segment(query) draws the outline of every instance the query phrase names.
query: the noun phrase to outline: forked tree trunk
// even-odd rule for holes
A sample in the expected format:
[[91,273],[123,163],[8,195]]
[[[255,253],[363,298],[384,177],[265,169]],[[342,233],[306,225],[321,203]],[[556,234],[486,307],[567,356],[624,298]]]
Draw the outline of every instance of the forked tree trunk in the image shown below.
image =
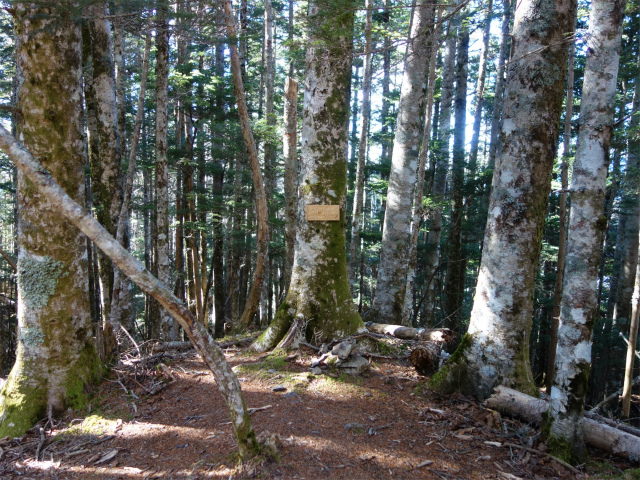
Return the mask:
[[[67,222],[56,208],[57,203],[33,185],[26,174],[19,173],[17,197],[19,217],[18,228],[18,343],[16,361],[0,394],[0,436],[18,437],[49,413],[56,416],[69,407],[81,408],[87,400],[83,387],[100,379],[101,367],[93,345],[88,286],[86,238],[77,228]],[[35,153],[77,203],[85,204],[85,157],[83,149],[81,80],[82,76],[81,33],[78,25],[61,19],[55,7],[15,3],[16,59],[23,78],[19,85],[17,104],[21,111],[17,130],[24,143]],[[3,126],[2,137],[13,140]],[[5,148],[5,139],[0,144]]]
[[[349,88],[351,69],[354,8],[356,4],[342,5],[338,16],[335,4],[325,0],[309,4],[309,27],[306,60],[305,97],[303,122],[301,134],[301,184],[299,201],[295,258],[291,283],[286,298],[269,327],[253,346],[258,352],[274,348],[285,336],[292,325],[299,325],[295,340],[313,335],[320,341],[347,336],[365,328],[353,303],[348,282],[345,248],[347,153],[349,106]],[[340,205],[340,220],[328,222],[309,222],[304,213],[308,205],[328,205]]]
[[451,360],[431,380],[432,386],[441,392],[462,391],[485,399],[498,383],[535,393],[536,389],[529,362],[529,336],[532,320],[535,277],[551,178],[566,72],[567,50],[564,42],[574,23],[576,1],[523,0],[516,11],[512,65],[509,71],[499,153],[495,171],[483,252],[469,329]]
[[568,229],[567,251],[559,325],[555,380],[551,391],[550,414],[550,437],[559,440],[562,453],[581,461],[586,457],[582,419],[591,361],[591,335],[596,313],[597,280],[600,254],[600,239],[606,224],[602,221],[613,119],[621,42],[622,23],[626,0],[592,0],[589,24],[589,38],[598,46],[590,49],[587,55],[581,101],[580,124],[571,190],[572,209]]
[[410,240],[410,228],[412,204],[417,172],[425,94],[425,81],[429,57],[428,45],[433,27],[435,4],[428,2],[422,2],[415,6],[412,27],[410,32],[399,104],[390,175],[377,280],[376,293],[370,313],[372,320],[381,319],[388,322],[397,323],[401,321],[406,288],[406,278]]

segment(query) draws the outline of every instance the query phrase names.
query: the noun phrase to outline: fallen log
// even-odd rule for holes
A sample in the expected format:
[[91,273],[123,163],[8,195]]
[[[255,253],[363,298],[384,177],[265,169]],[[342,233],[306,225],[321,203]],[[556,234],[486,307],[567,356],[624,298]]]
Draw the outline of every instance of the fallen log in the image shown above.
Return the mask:
[[[640,456],[640,438],[589,418],[584,418],[584,434],[585,442],[589,445],[630,461],[638,463]],[[543,414],[548,410],[549,404],[544,400],[538,399],[506,387],[498,386],[495,391],[484,403],[485,407],[500,411],[520,418],[531,423],[539,425],[542,423]]]
[[383,324],[368,322],[366,327],[370,332],[393,336],[400,339],[413,340],[422,340],[443,343],[450,343],[455,337],[455,333],[451,330],[446,328],[438,329],[418,329],[397,325]]
[[613,419],[607,418],[597,414],[592,411],[584,411],[584,416],[598,422],[603,423],[612,427],[618,429],[635,436],[640,438],[640,429],[633,427],[621,422],[617,421]]
[[440,346],[433,342],[426,342],[426,343],[416,346],[412,351],[409,357],[409,361],[419,374],[424,375],[429,375],[437,371],[439,364]]

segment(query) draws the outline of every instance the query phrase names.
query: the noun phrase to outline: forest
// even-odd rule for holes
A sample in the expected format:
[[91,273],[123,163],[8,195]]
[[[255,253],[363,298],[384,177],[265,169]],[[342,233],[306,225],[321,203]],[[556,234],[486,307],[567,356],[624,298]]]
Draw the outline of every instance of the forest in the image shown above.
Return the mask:
[[636,0],[85,0],[0,2],[0,478],[420,478],[439,479],[640,478],[640,348],[640,3]]

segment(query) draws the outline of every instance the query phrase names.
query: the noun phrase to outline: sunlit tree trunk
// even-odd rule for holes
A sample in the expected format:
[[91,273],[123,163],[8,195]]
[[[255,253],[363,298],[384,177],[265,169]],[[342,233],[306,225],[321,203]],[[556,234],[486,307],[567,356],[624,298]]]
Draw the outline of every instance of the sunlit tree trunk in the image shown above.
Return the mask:
[[285,211],[285,236],[284,291],[288,290],[290,284],[291,272],[293,267],[295,240],[296,221],[298,161],[297,144],[297,110],[298,82],[289,76],[285,82],[285,90],[283,151],[285,164],[284,181]]
[[[293,273],[287,296],[267,330],[254,344],[254,348],[261,351],[275,347],[293,326],[297,338],[314,335],[322,341],[347,336],[363,328],[363,323],[352,301],[347,274],[345,239],[346,214],[347,141],[348,135],[347,129],[349,114],[349,88],[351,73],[353,23],[354,11],[342,4],[339,16],[333,4],[323,1],[309,4],[309,26],[306,62],[305,95],[303,122],[301,134],[301,183],[298,207],[298,225]],[[340,220],[331,222],[309,222],[305,216],[306,205],[340,205]]]
[[371,320],[382,319],[387,323],[396,323],[401,321],[405,295],[410,239],[410,228],[413,193],[415,187],[419,153],[425,95],[425,82],[429,57],[428,44],[433,27],[435,5],[429,2],[415,6],[412,28],[410,32],[398,111],[384,223],[375,299],[372,306]]
[[517,8],[513,33],[514,47],[505,96],[504,116],[491,196],[483,253],[469,329],[452,359],[431,380],[432,386],[440,391],[459,390],[482,398],[488,396],[496,384],[505,384],[529,393],[536,393],[529,361],[529,336],[532,321],[534,285],[558,132],[558,124],[564,90],[567,58],[566,35],[571,33],[576,11],[576,0],[559,0],[553,3],[542,0],[523,0]]
[[[608,151],[612,133],[622,25],[626,0],[593,0],[591,4],[588,39],[594,44],[587,54],[581,101],[580,126],[572,179],[571,194],[572,207],[568,231],[567,250],[556,359],[556,374],[551,392],[550,411],[550,438],[561,444],[556,447],[564,456],[571,456],[582,462],[586,456],[583,427],[583,411],[591,358],[591,336],[596,308],[597,280],[600,251],[600,238],[604,229],[603,212],[608,166]],[[631,356],[635,353],[632,345]]]
[[561,187],[559,211],[558,251],[556,273],[556,279],[554,289],[554,298],[547,354],[547,370],[545,374],[545,384],[547,392],[551,391],[555,375],[555,363],[557,339],[561,304],[566,251],[566,239],[567,199],[569,160],[571,156],[570,147],[572,114],[573,108],[574,67],[575,47],[575,42],[571,42],[569,49],[569,59],[567,79],[567,87],[563,147],[563,154],[561,166]]
[[[41,193],[23,174],[18,173],[18,344],[16,361],[0,394],[0,436],[18,437],[48,414],[59,415],[68,407],[80,408],[87,400],[83,386],[99,380],[101,368],[93,344],[89,301],[86,238],[77,228],[66,221],[49,198]],[[82,117],[82,64],[80,27],[70,19],[61,20],[61,12],[53,6],[15,3],[16,59],[23,78],[19,86],[17,105],[21,112],[17,130],[22,141],[41,161],[70,196],[84,206],[85,182],[85,158],[83,150]]]

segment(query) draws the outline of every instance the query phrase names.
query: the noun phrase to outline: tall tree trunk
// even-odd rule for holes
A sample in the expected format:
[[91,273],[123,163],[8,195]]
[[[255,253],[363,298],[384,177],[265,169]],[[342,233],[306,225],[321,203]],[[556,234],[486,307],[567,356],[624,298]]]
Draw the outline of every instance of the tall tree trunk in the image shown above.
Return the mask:
[[554,298],[548,348],[547,370],[545,374],[545,384],[547,392],[551,392],[555,374],[555,361],[561,302],[566,252],[566,225],[567,213],[568,163],[571,154],[570,149],[571,129],[573,105],[574,70],[575,44],[573,40],[569,47],[569,57],[567,81],[566,108],[564,128],[563,155],[561,167],[561,188],[559,212],[558,255],[557,259],[556,278],[554,290]]
[[240,328],[246,327],[253,318],[258,308],[262,288],[265,278],[269,237],[268,228],[268,214],[266,196],[256,146],[251,129],[242,78],[236,40],[236,28],[233,13],[233,8],[230,0],[221,0],[225,13],[226,33],[230,39],[229,46],[235,93],[243,135],[248,151],[252,174],[258,223],[256,267],[254,271],[254,278],[240,322]]
[[[274,78],[275,72],[273,58],[273,16],[271,0],[265,0],[264,23],[264,58],[265,114],[268,133],[264,143],[264,156],[266,189],[270,192],[275,192],[275,146],[272,142],[272,131],[275,127],[276,121],[274,110]],[[273,279],[273,265],[269,247],[269,239],[267,239],[267,259],[266,280],[261,293],[261,325],[268,325],[272,317]],[[268,215],[272,218],[275,214],[273,201],[268,201]]]
[[[86,238],[76,227],[68,223],[56,208],[56,203],[43,193],[21,171],[18,175],[18,344],[16,361],[0,394],[0,435],[18,437],[48,414],[57,416],[65,411],[66,407],[80,407],[87,401],[84,386],[99,381],[101,369],[93,344],[89,298],[87,285]],[[55,6],[15,3],[16,60],[21,74],[17,104],[21,112],[17,132],[23,142],[42,162],[40,169],[48,169],[64,189],[80,204],[84,205],[85,163],[82,128],[82,73],[81,30],[77,23],[59,17]],[[11,138],[3,126],[1,136]]]
[[351,236],[348,269],[348,275],[352,291],[355,283],[355,274],[359,260],[358,252],[360,244],[360,227],[362,211],[364,180],[364,170],[366,161],[367,141],[371,111],[371,84],[372,68],[371,64],[372,52],[372,43],[371,39],[373,0],[366,0],[365,40],[364,49],[364,68],[362,89],[363,93],[360,136],[358,146],[358,151],[355,186],[351,227]]
[[516,12],[514,27],[514,44],[512,66],[509,71],[498,160],[496,164],[483,252],[469,329],[452,359],[431,380],[433,387],[444,392],[459,390],[484,398],[492,392],[494,386],[501,383],[529,392],[536,392],[529,362],[529,338],[533,309],[533,292],[555,151],[566,74],[567,50],[564,42],[573,25],[576,12],[576,0],[559,0],[553,3],[542,0],[522,0]]
[[[157,232],[156,241],[158,280],[165,285],[170,285],[169,230],[168,199],[168,169],[167,146],[168,111],[169,37],[167,18],[168,11],[166,5],[159,3],[157,7],[156,34],[156,131],[156,182],[155,186],[156,194],[156,228]],[[162,340],[175,340],[176,336],[173,319],[165,309],[160,309],[160,323],[158,331]]]
[[441,90],[441,101],[438,126],[438,136],[435,154],[435,162],[434,183],[432,191],[432,199],[434,205],[429,213],[430,225],[427,241],[427,247],[425,271],[425,293],[423,317],[423,323],[428,326],[432,326],[435,320],[436,302],[436,275],[440,266],[440,244],[442,228],[442,215],[447,176],[449,165],[449,142],[451,134],[451,109],[453,102],[453,92],[456,36],[457,30],[454,23],[450,21],[446,41],[446,49]]
[[378,273],[376,294],[371,313],[373,322],[382,317],[387,323],[396,323],[401,321],[406,287],[406,272],[408,265],[408,253],[410,242],[410,225],[413,194],[415,187],[425,94],[425,81],[429,56],[428,44],[433,26],[435,7],[433,3],[421,3],[415,7],[412,31],[410,32],[399,104],[390,175]]
[[[597,280],[600,250],[600,237],[606,225],[602,221],[609,158],[608,153],[612,132],[622,28],[626,0],[594,0],[591,4],[591,13],[589,21],[589,37],[596,46],[588,50],[582,91],[579,133],[571,187],[572,208],[568,231],[567,254],[561,308],[556,361],[556,374],[551,392],[550,409],[550,438],[558,440],[559,452],[582,461],[586,456],[583,427],[583,409],[591,358],[591,336],[596,308]],[[633,344],[631,356],[635,353]]]
[[[121,154],[117,118],[114,63],[112,58],[111,27],[108,18],[109,13],[106,3],[92,5],[88,10],[93,19],[89,22],[93,79],[93,91],[95,95],[95,111],[97,142],[97,153],[92,164],[92,188],[98,221],[113,235],[115,235],[122,201],[121,166]],[[105,355],[110,356],[115,345],[111,312],[114,274],[112,262],[102,252],[98,252],[98,258],[100,273],[104,337],[106,342]]]
[[462,232],[462,225],[464,214],[464,187],[465,151],[466,109],[469,37],[468,27],[464,23],[464,15],[461,15],[461,26],[458,33],[458,41],[456,65],[456,90],[454,102],[455,122],[453,144],[451,194],[451,222],[447,241],[448,255],[448,261],[445,291],[446,298],[445,309],[445,327],[450,328],[459,334],[461,333],[461,312],[464,296],[464,272],[466,264],[463,257]]
[[[439,8],[435,21],[436,27],[429,46],[430,52],[427,99],[426,113],[419,159],[417,182],[414,194],[409,257],[409,264],[407,276],[407,284],[401,325],[411,326],[411,316],[413,309],[413,301],[415,286],[415,275],[417,264],[417,248],[421,222],[423,215],[423,210],[422,206],[427,158],[429,151],[435,84],[436,64],[441,25],[442,7]],[[441,172],[433,172],[437,174]]]
[[285,250],[284,273],[284,291],[288,290],[290,283],[294,257],[297,196],[298,182],[297,123],[297,114],[298,82],[289,76],[285,82],[283,151],[285,163],[284,182],[285,210]]
[[[309,25],[306,61],[305,96],[303,123],[301,134],[301,189],[298,207],[298,225],[293,275],[286,298],[268,329],[253,345],[256,350],[263,351],[275,347],[293,327],[292,336],[298,339],[315,334],[321,340],[340,338],[363,329],[363,323],[353,303],[348,282],[345,249],[347,152],[349,108],[348,98],[351,69],[354,10],[341,5],[340,15],[336,14],[336,6],[326,0],[309,4]],[[305,214],[307,205],[340,204],[340,220],[331,222],[309,222]]]

